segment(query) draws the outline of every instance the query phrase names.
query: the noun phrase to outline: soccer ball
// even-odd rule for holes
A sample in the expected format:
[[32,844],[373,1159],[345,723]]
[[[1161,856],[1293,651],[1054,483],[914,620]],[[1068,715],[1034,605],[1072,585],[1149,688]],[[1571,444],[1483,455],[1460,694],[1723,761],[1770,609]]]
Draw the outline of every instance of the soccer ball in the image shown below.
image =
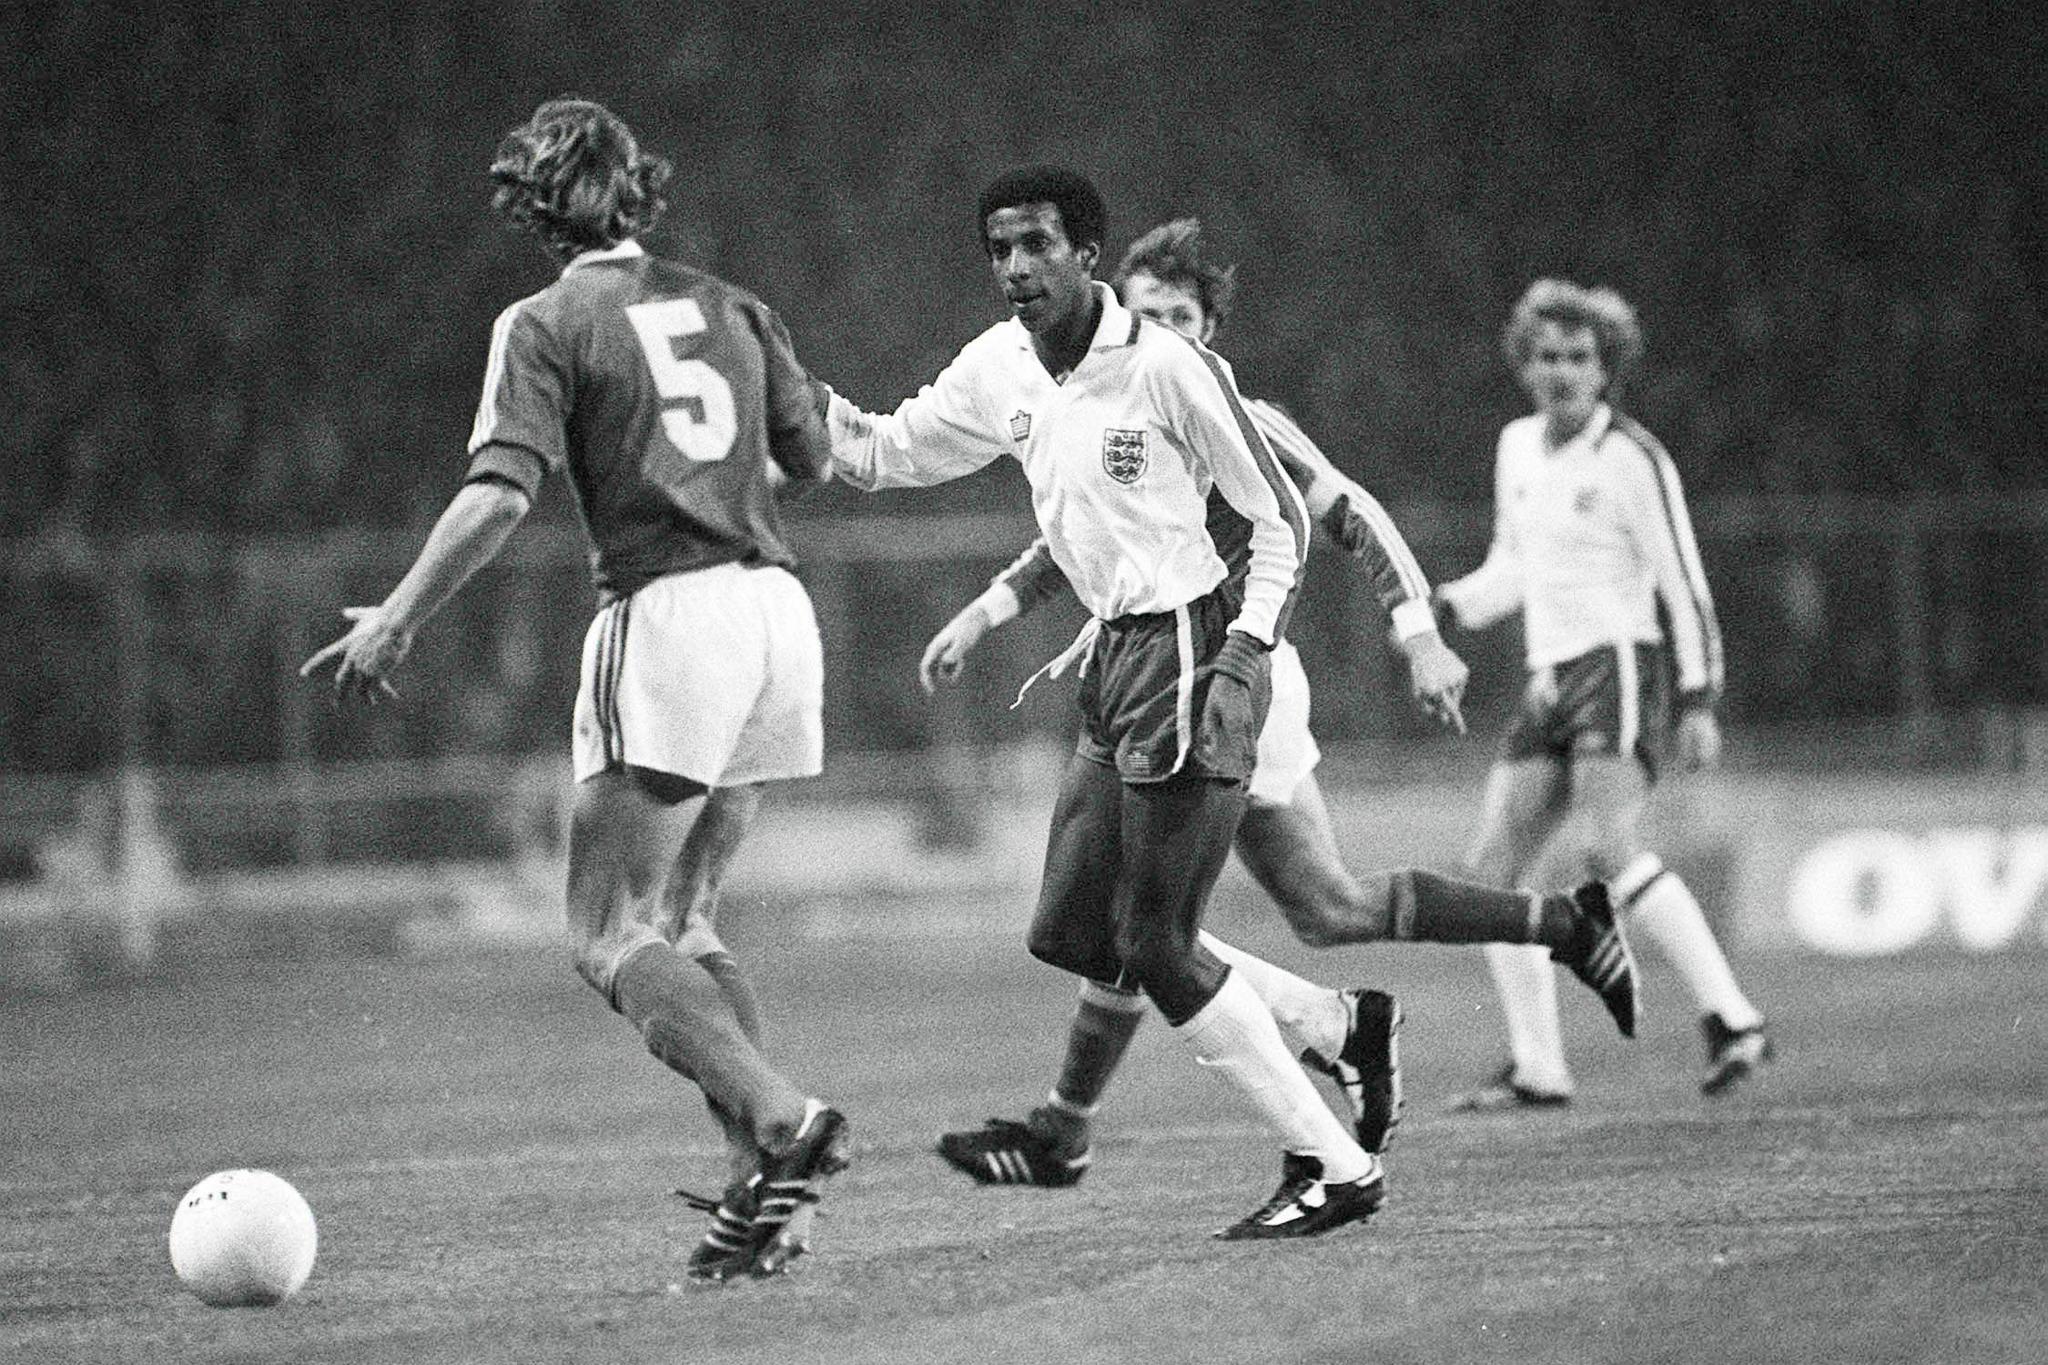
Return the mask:
[[218,1307],[267,1306],[283,1303],[304,1284],[314,1264],[318,1234],[311,1207],[291,1184],[268,1171],[241,1169],[216,1172],[192,1187],[179,1202],[169,1230],[169,1251],[174,1270],[183,1284],[205,1303]]

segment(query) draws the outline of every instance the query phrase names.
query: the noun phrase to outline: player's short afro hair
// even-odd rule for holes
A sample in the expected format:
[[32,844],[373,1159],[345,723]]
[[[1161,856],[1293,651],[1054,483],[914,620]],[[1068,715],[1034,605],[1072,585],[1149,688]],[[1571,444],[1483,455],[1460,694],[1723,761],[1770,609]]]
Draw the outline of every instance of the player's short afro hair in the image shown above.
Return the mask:
[[978,203],[977,229],[983,248],[987,247],[987,220],[991,214],[1000,209],[1035,203],[1050,203],[1058,210],[1068,241],[1077,248],[1093,244],[1099,251],[1106,235],[1106,211],[1099,191],[1084,175],[1067,168],[1050,165],[1031,165],[1003,172],[983,190]]
[[492,204],[513,222],[536,233],[554,257],[565,261],[584,251],[609,247],[650,229],[666,206],[660,192],[672,172],[665,159],[642,152],[629,125],[599,103],[573,98],[557,98],[541,104],[526,122],[508,132],[500,144],[489,173],[496,187]]
[[1516,305],[1501,335],[1502,354],[1510,367],[1519,373],[1528,362],[1539,323],[1550,321],[1569,328],[1591,329],[1610,387],[1618,387],[1641,359],[1645,344],[1634,308],[1615,290],[1604,287],[1589,288],[1564,279],[1542,278],[1530,285]]
[[1235,266],[1216,263],[1203,254],[1201,222],[1192,216],[1169,221],[1143,234],[1130,245],[1109,281],[1120,294],[1131,276],[1142,272],[1170,285],[1193,291],[1211,327],[1220,327],[1228,314],[1235,294]]

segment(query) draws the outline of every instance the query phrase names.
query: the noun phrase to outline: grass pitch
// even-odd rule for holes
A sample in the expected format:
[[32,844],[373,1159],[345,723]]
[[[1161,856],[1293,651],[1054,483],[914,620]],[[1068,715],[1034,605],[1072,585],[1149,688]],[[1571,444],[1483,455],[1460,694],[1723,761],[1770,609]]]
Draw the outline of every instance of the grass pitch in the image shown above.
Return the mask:
[[[1261,1202],[1279,1176],[1276,1153],[1217,1080],[1201,1073],[1156,1019],[1147,1025],[1104,1112],[1095,1171],[1072,1191],[981,1189],[950,1173],[930,1150],[938,1131],[1021,1112],[1045,1092],[1073,997],[1070,983],[1026,957],[1010,906],[978,933],[959,906],[841,905],[811,916],[738,906],[731,936],[764,989],[775,1056],[854,1119],[857,1164],[829,1187],[815,1254],[777,1281],[696,1287],[680,1271],[703,1222],[667,1191],[717,1186],[721,1149],[694,1091],[666,1075],[552,952],[498,949],[466,955],[229,962],[144,984],[0,1001],[0,1357],[30,1361],[384,1362],[1233,1361],[2026,1362],[2048,1355],[2048,954],[1847,962],[1787,957],[1737,962],[1774,1024],[1782,1060],[1749,1088],[1718,1102],[1698,1096],[1699,1038],[1671,973],[1652,961],[1644,1038],[1616,1039],[1590,995],[1561,979],[1580,1101],[1561,1114],[1456,1117],[1445,1102],[1499,1061],[1498,1015],[1477,953],[1443,948],[1304,951],[1247,901],[1224,897],[1217,931],[1331,983],[1382,983],[1403,997],[1409,1107],[1390,1159],[1391,1200],[1371,1223],[1298,1244],[1218,1244],[1207,1234]],[[177,1287],[163,1243],[175,1198],[206,1172],[266,1166],[296,1183],[320,1217],[321,1259],[301,1296],[275,1310],[209,1310]],[[936,939],[907,933],[928,911]]]

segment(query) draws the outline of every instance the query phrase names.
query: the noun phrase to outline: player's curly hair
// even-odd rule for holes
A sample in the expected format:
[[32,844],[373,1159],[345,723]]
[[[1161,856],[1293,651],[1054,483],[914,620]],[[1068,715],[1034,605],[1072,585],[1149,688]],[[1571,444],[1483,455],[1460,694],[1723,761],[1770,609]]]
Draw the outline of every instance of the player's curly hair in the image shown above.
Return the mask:
[[1501,335],[1502,353],[1508,365],[1519,373],[1529,360],[1538,325],[1546,320],[1570,328],[1585,327],[1592,331],[1610,389],[1617,389],[1638,364],[1644,351],[1643,335],[1634,308],[1615,290],[1605,287],[1589,288],[1565,279],[1544,278],[1534,281],[1517,303]]
[[507,133],[498,148],[489,172],[495,186],[492,206],[516,224],[536,233],[553,257],[565,262],[583,251],[610,247],[649,230],[667,205],[660,192],[672,173],[666,159],[642,152],[630,127],[601,104],[576,98],[558,98],[542,103],[527,121]]
[[1235,264],[1221,265],[1203,255],[1201,221],[1193,217],[1174,219],[1150,230],[1131,243],[1111,278],[1112,287],[1120,293],[1131,276],[1138,273],[1148,274],[1166,284],[1193,291],[1210,325],[1219,329],[1229,312],[1236,288]]
[[1098,189],[1083,175],[1070,169],[1051,165],[1032,165],[1004,172],[984,189],[978,201],[977,230],[984,251],[988,247],[987,220],[996,210],[1035,203],[1050,203],[1057,209],[1069,243],[1078,249],[1089,244],[1101,248],[1106,235],[1106,210]]

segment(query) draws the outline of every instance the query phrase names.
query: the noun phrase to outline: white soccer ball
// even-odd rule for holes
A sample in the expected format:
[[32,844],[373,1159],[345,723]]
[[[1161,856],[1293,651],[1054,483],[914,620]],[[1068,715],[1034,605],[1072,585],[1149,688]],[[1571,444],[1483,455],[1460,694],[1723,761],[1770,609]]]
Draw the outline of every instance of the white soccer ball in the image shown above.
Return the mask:
[[306,1281],[317,1255],[317,1228],[309,1204],[290,1183],[268,1171],[241,1169],[216,1172],[192,1187],[179,1202],[169,1230],[169,1254],[178,1277],[200,1300],[217,1307],[271,1306],[289,1299]]

